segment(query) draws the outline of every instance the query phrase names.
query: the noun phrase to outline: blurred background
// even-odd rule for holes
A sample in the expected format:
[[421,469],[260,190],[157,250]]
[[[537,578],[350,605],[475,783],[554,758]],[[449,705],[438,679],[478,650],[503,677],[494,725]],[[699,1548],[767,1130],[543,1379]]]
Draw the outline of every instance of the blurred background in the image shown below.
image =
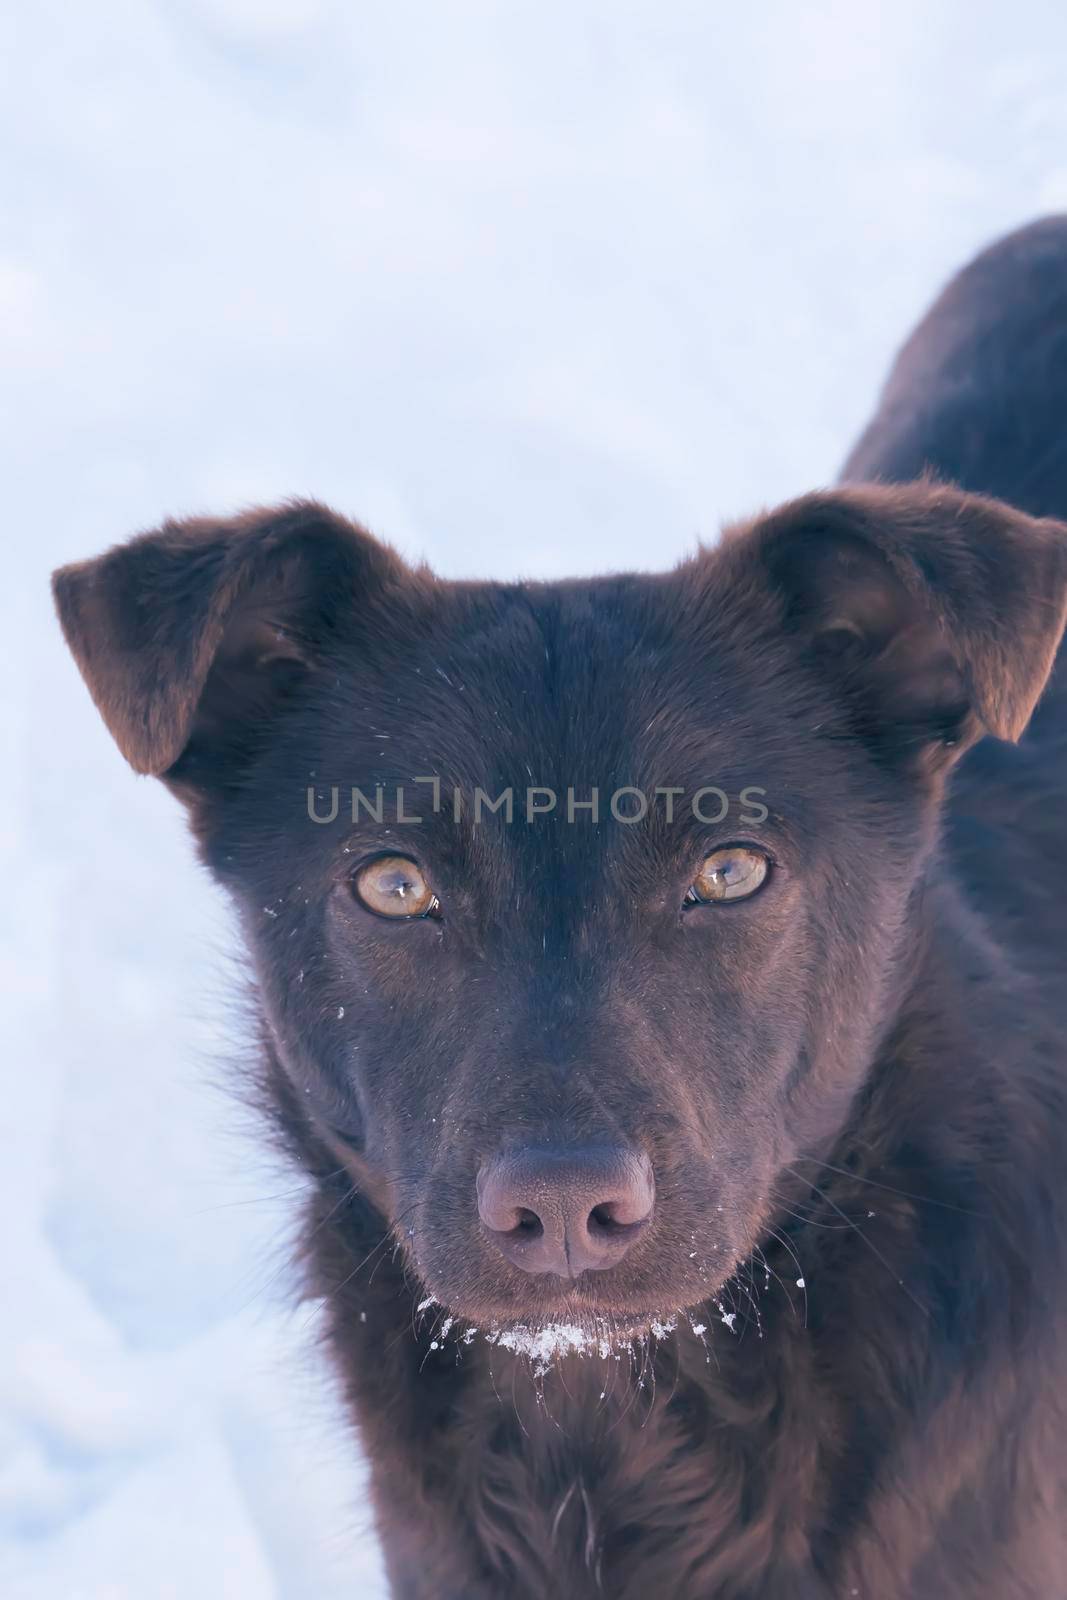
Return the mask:
[[537,575],[672,563],[729,518],[832,479],[902,336],[950,271],[996,234],[1067,203],[1067,12],[1052,3],[713,3],[333,4],[328,0],[14,0],[1,19],[0,300],[3,483],[0,845],[5,888],[0,1124],[0,1591],[7,1600],[372,1600],[383,1594],[360,1466],[319,1354],[316,1307],[293,1308],[288,1260],[300,1175],[272,1167],[228,1086],[243,1046],[232,990],[239,970],[225,907],[193,860],[176,803],[123,766],[64,650],[48,602],[48,571],[173,514],[222,511],[292,493],[319,495],[446,574]]

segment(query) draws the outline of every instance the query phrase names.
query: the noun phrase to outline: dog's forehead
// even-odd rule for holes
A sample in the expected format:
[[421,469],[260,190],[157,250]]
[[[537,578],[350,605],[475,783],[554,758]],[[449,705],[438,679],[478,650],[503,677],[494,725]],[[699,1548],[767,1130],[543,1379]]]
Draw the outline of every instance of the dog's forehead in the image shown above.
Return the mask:
[[400,761],[459,783],[567,786],[695,781],[713,760],[739,778],[761,729],[770,731],[783,720],[774,695],[766,691],[767,662],[748,659],[725,603],[695,627],[670,576],[628,576],[553,584],[441,584],[427,606],[378,620],[378,632],[354,647],[342,671],[344,715],[333,720],[332,737],[356,751],[376,742],[381,762]]

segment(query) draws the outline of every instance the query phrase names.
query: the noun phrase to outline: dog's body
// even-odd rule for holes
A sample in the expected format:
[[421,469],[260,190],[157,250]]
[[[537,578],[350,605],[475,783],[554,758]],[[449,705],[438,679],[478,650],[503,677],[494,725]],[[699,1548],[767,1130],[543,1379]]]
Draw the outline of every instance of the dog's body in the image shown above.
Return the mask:
[[[205,856],[242,907],[261,994],[265,1092],[284,1142],[317,1183],[306,1235],[306,1261],[372,1469],[379,1525],[397,1600],[1052,1600],[1067,1594],[1064,1194],[1067,849],[1060,815],[1067,732],[1062,668],[1019,744],[1063,629],[1067,580],[1065,530],[926,482],[900,491],[856,488],[798,503],[665,577],[550,586],[438,585],[315,508],[167,530],[58,578],[60,616],[98,703],[134,766],[161,774],[190,805]],[[845,482],[916,479],[929,469],[1041,517],[1066,515],[1067,223],[1048,222],[1006,241],[956,280],[905,351],[879,414],[846,467]],[[721,844],[705,830],[523,822],[462,831],[449,815],[337,836],[297,815],[305,784],[407,782],[431,773],[496,794],[525,770],[534,785],[756,786],[766,791],[772,877],[749,905],[676,909],[697,856]],[[656,1208],[625,1256],[557,1291],[487,1225],[482,1182],[500,1148],[597,1145],[610,1135],[655,1172]],[[356,858],[416,847],[445,908],[402,928],[352,910],[334,881],[339,837]],[[592,1335],[592,1349],[560,1355],[570,1320]],[[683,1307],[673,1331],[640,1331]],[[356,621],[337,602],[358,592]]]

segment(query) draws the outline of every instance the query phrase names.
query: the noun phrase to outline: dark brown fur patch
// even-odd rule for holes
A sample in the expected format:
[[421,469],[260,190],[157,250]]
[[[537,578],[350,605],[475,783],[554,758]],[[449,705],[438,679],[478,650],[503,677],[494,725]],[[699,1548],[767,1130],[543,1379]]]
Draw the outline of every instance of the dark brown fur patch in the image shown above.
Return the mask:
[[[1066,607],[1067,518],[1067,361],[1046,358],[1067,348],[1067,222],[1050,220],[1004,242],[959,275],[904,350],[880,411],[848,464],[845,484],[756,519],[669,574],[554,584],[445,583],[405,565],[358,527],[313,503],[166,527],[56,576],[59,618],[98,707],[132,765],[162,777],[188,806],[204,858],[239,905],[253,966],[263,1049],[259,1092],[288,1151],[316,1181],[304,1239],[308,1292],[325,1300],[331,1343],[369,1461],[379,1525],[398,1600],[1051,1600],[1066,1592],[1064,1393],[1064,940],[1067,694],[1056,662]],[[507,1265],[478,1224],[474,1181],[482,1161],[524,1143],[612,1140],[641,1146],[656,1173],[657,1210],[637,1246],[576,1293]],[[410,808],[427,774],[460,791],[675,786],[765,793],[766,820],[710,826],[683,806],[632,825],[552,814],[531,823],[437,813],[311,822],[304,799],[406,787]],[[443,905],[442,920],[393,925],[360,909],[349,891],[350,870],[371,853],[414,854]],[[683,899],[702,858],[739,831],[771,854],[772,875],[750,903],[691,909]],[[569,1319],[597,1331],[591,1351],[542,1359],[511,1347]]]

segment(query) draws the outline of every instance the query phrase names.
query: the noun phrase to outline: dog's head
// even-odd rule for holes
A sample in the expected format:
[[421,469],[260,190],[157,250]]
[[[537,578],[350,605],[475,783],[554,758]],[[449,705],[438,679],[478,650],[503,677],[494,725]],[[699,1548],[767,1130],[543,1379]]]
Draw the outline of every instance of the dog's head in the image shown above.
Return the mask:
[[364,531],[315,504],[166,526],[55,577],[61,624],[100,711],[132,766],[161,777],[188,804],[205,859],[237,901],[255,965],[265,1022],[299,1115],[342,1159],[400,1237],[429,1295],[481,1324],[603,1315],[629,1327],[707,1299],[760,1240],[790,1166],[840,1133],[907,976],[916,891],[928,868],[945,778],[958,754],[984,733],[1014,740],[1024,728],[1054,660],[1067,602],[1067,533],[992,502],[922,484],[814,495],[743,527],[669,574],[553,584],[449,583],[408,567]]

